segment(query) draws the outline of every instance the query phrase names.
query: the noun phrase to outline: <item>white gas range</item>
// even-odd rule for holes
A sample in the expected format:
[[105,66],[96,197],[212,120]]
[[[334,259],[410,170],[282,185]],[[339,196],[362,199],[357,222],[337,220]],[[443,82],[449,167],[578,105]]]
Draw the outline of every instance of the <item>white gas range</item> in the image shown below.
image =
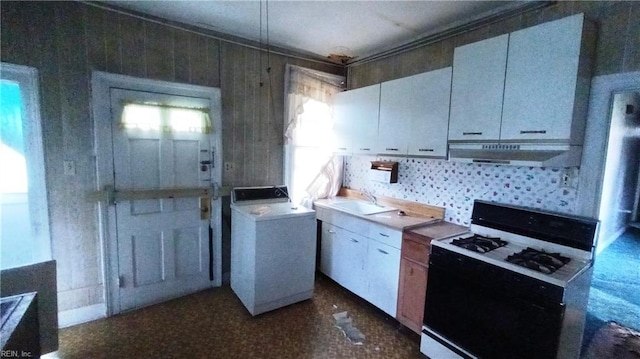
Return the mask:
[[426,355],[432,358],[569,358],[578,357],[584,324],[598,222],[594,220],[541,211],[533,209],[481,201],[475,201],[469,235],[432,242],[421,350]]

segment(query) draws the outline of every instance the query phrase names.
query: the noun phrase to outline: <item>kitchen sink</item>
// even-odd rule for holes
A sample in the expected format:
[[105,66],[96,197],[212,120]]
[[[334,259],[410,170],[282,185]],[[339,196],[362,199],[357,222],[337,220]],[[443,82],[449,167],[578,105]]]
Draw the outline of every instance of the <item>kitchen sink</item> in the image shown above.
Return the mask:
[[341,202],[333,203],[331,206],[337,209],[343,210],[347,212],[362,215],[368,215],[392,211],[397,210],[394,208],[381,206],[376,204],[359,201],[345,201]]

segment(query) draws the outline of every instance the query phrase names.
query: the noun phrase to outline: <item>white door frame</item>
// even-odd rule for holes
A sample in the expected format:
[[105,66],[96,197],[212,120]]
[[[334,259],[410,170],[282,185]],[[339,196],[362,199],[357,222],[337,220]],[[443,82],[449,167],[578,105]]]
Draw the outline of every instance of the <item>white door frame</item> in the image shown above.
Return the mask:
[[[212,179],[215,185],[219,186],[222,176],[221,96],[219,88],[208,87],[154,80],[140,78],[95,71],[92,75],[92,95],[96,168],[96,190],[101,191],[107,186],[114,186],[114,174],[111,105],[110,88],[117,88],[138,91],[154,92],[163,94],[181,96],[189,96],[208,99],[211,104],[211,111],[210,115],[216,139],[216,146],[214,154],[214,166],[212,166]],[[105,300],[108,316],[114,315],[120,312],[118,256],[115,207],[103,202],[98,202],[97,213],[99,224],[99,232],[102,250],[103,272],[103,280],[105,288]],[[212,203],[211,225],[213,229],[214,280],[212,286],[220,286],[222,282],[221,200],[219,198]]]

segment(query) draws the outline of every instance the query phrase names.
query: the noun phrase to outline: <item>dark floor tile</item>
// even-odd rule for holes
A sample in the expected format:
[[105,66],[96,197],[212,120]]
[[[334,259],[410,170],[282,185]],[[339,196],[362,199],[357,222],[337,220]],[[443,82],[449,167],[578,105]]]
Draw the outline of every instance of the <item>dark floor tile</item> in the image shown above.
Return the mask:
[[[316,281],[314,298],[309,300],[254,317],[249,314],[229,287],[212,289],[167,302],[109,318],[64,329],[60,333],[60,348],[57,354],[60,358],[281,358],[425,358],[419,352],[419,337],[403,328],[393,319],[320,274]],[[334,325],[333,313],[348,311],[356,326],[366,337],[363,345],[353,345]]]

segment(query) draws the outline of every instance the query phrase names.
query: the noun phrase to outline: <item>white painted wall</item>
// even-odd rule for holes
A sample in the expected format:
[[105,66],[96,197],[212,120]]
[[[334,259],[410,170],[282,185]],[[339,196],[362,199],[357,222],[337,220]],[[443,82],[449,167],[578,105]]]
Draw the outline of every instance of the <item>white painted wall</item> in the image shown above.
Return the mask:
[[578,193],[576,207],[576,214],[597,218],[602,221],[598,241],[597,252],[600,252],[615,239],[616,233],[609,229],[607,214],[611,209],[601,208],[601,197],[604,191],[605,163],[605,158],[607,151],[608,138],[611,121],[611,107],[612,95],[617,92],[632,91],[640,91],[640,72],[630,72],[610,75],[597,76],[592,79],[588,114],[582,160],[580,169]]

